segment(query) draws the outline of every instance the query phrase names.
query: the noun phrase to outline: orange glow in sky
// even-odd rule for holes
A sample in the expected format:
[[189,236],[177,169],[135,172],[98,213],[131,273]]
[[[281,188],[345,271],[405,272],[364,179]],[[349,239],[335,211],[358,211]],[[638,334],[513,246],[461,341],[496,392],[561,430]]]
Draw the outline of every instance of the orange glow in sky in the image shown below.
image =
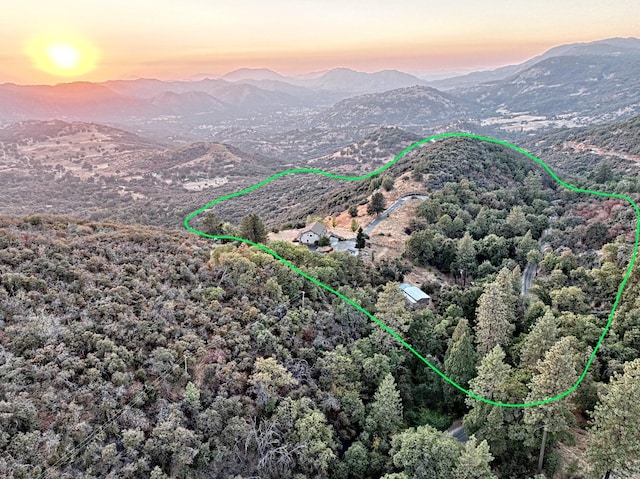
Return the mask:
[[33,68],[41,72],[58,77],[65,77],[75,79],[91,72],[96,68],[98,59],[98,50],[84,39],[79,38],[59,37],[52,35],[31,39],[27,44],[24,50],[25,54],[31,59]]
[[98,1],[74,0],[20,0],[0,15],[0,82],[43,83],[78,80],[96,81],[125,78],[152,77],[163,79],[183,79],[206,75],[214,77],[240,67],[266,67],[288,75],[348,66],[363,71],[395,69],[413,72],[486,68],[521,62],[558,44],[590,41],[613,37],[639,37],[640,2],[633,0],[460,0],[454,2],[437,2],[425,0],[272,0],[120,0]]

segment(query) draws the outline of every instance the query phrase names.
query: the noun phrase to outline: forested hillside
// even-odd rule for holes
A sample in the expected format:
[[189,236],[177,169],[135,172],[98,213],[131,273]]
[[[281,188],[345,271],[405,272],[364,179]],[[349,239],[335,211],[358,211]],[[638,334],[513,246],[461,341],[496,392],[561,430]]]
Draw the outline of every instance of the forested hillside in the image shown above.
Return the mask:
[[[506,147],[464,138],[451,138],[424,145],[380,176],[345,187],[327,186],[317,214],[365,204],[369,196],[392,190],[406,177],[429,193],[403,227],[407,246],[390,260],[337,252],[321,255],[287,242],[269,242],[273,251],[374,314],[433,365],[477,398],[465,396],[365,315],[255,247],[207,240],[183,231],[39,215],[0,218],[0,474],[1,478],[98,477],[207,478],[452,479],[535,478],[540,457],[546,478],[599,478],[610,470],[615,478],[638,467],[640,367],[640,280],[636,268],[627,283],[612,324],[586,375],[581,376],[603,331],[632,254],[636,221],[633,210],[624,200],[577,194],[560,187],[535,163]],[[554,133],[536,144],[555,168],[575,171],[570,180],[584,188],[633,194],[638,172],[627,146],[636,123],[632,121],[596,130],[578,131],[573,137]],[[399,285],[406,274],[429,273],[433,279],[418,285],[432,297],[429,307],[409,309]],[[589,170],[589,156],[576,158],[567,153],[580,134],[581,142],[617,151]],[[271,190],[226,206],[239,212],[258,200],[265,211],[284,209]],[[565,398],[534,407],[508,408],[482,401],[515,404],[537,402],[562,394],[580,380],[579,386]],[[244,236],[244,219],[238,229],[211,216],[201,225]],[[383,136],[369,138],[361,148],[384,156]],[[461,423],[470,441],[461,443],[445,430]],[[279,195],[296,195],[315,183],[305,184]],[[293,217],[311,205],[300,203]]]
[[[542,429],[549,431],[544,466],[549,475],[562,469],[584,477],[592,466],[598,472],[630,466],[639,425],[635,402],[626,400],[637,388],[638,363],[638,277],[632,277],[609,336],[584,381],[570,397],[538,408],[509,410],[464,397],[365,316],[256,249],[231,244],[216,245],[185,233],[36,216],[20,219],[2,218],[0,234],[0,368],[1,474],[6,477],[203,477],[451,478],[534,477]],[[521,190],[498,189],[495,194],[482,193],[475,184],[463,180],[452,197],[447,184],[418,210],[429,225],[439,207],[472,217],[452,236],[457,260],[482,266],[484,238],[507,234],[504,258],[436,289],[432,309],[409,311],[387,266],[339,253],[321,256],[282,242],[269,246],[301,268],[366,307],[458,383],[486,399],[514,403],[534,401],[560,394],[576,381],[606,322],[606,314],[628,261],[630,246],[625,235],[600,248],[602,241],[582,250],[552,249],[544,254],[534,296],[520,296],[522,240],[510,240],[525,232],[532,249],[540,229],[522,204],[533,201],[542,212],[552,189],[538,185],[538,172],[527,171]],[[576,426],[585,428],[595,407],[595,422],[587,452],[567,465],[557,451],[559,441],[570,444]],[[489,210],[515,204],[502,226],[471,236]],[[441,431],[461,415],[471,440],[463,445]],[[631,434],[619,437],[611,413],[622,418]],[[453,210],[453,196],[462,210]]]

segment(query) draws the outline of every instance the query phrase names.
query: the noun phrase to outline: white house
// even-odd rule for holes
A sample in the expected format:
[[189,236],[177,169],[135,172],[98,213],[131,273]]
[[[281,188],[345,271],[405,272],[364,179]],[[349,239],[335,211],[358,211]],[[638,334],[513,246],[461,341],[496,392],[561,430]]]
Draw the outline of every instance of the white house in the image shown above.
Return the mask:
[[408,305],[412,307],[425,306],[430,303],[430,296],[428,295],[418,287],[403,283],[398,288],[403,291]]
[[319,222],[315,222],[299,233],[298,239],[301,244],[310,245],[316,245],[319,240],[323,237],[328,235],[326,226]]

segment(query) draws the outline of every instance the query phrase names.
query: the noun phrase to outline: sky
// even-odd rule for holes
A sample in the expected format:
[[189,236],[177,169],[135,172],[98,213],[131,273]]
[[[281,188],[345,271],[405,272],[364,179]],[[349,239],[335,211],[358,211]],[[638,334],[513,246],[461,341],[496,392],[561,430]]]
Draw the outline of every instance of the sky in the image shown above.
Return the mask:
[[466,71],[522,62],[559,44],[590,41],[613,37],[640,37],[640,1],[633,0],[376,0],[16,0],[0,17],[0,83],[49,84],[73,81],[98,81],[139,78],[180,79],[214,77],[241,67],[270,68],[288,76],[346,66],[363,72],[393,69],[414,72]]

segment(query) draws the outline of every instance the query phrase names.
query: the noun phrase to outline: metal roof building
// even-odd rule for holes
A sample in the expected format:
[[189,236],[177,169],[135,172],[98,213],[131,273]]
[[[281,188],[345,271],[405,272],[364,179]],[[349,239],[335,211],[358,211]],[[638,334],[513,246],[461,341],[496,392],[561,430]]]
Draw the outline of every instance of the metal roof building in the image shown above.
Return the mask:
[[408,302],[412,304],[424,304],[429,302],[430,296],[428,295],[418,287],[403,283],[399,287],[403,292]]

